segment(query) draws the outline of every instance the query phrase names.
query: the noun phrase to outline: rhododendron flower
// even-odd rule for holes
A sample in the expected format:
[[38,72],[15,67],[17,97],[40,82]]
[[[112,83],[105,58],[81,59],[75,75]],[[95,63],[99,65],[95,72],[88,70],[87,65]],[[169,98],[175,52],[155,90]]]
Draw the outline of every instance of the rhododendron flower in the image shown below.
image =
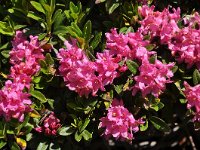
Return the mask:
[[99,127],[101,128],[105,128],[105,130],[103,134],[107,139],[111,137],[113,137],[117,140],[121,140],[122,141],[127,140],[130,142],[134,139],[133,132],[138,132],[139,130],[139,125],[144,123],[144,121],[140,120],[142,119],[136,120],[133,116],[123,105],[123,101],[121,100],[114,99],[109,109],[108,110],[107,116],[100,119],[101,121]]
[[21,84],[13,83],[12,81],[8,80],[7,82],[6,80],[5,87],[1,90],[0,91],[0,116],[5,116],[3,117],[7,120],[5,121],[10,121],[11,118],[15,118],[22,122],[24,118],[24,114],[30,111],[31,111],[30,106],[32,103],[30,99],[29,98],[30,94],[26,93],[23,92],[23,90],[24,86],[19,85]]
[[45,118],[43,122],[42,121],[42,126],[39,126],[35,128],[36,131],[41,133],[42,132],[46,133],[44,134],[49,136],[51,135],[53,136],[57,135],[57,132],[60,127],[61,127],[60,120],[55,116],[54,112],[51,112],[51,114]]
[[10,121],[11,118],[15,118],[19,120],[21,122],[24,120],[24,116],[27,112],[31,111],[30,105],[32,104],[31,100],[29,98],[30,94],[26,93],[26,89],[24,88],[30,89],[31,77],[38,72],[40,68],[39,63],[38,65],[40,59],[44,59],[44,57],[42,53],[44,51],[39,46],[38,36],[30,36],[30,42],[26,40],[26,39],[23,34],[22,31],[17,31],[13,41],[12,42],[13,47],[11,51],[10,52],[10,63],[13,65],[10,70],[10,75],[9,73],[8,78],[12,79],[14,81],[8,80],[6,81],[5,86],[1,91],[0,89],[0,116],[4,116],[4,117],[6,121]]
[[162,44],[167,44],[168,41],[172,38],[173,34],[179,31],[179,28],[177,24],[180,19],[180,8],[176,9],[178,10],[173,9],[173,13],[170,13],[169,9],[165,9],[161,12],[157,11],[152,11],[154,10],[154,6],[151,6],[149,9],[148,6],[144,5],[145,6],[139,7],[139,12],[144,18],[141,22],[140,20],[141,27],[137,30],[140,32],[145,35],[151,34],[150,35],[152,40],[155,37],[160,37],[161,43]]
[[97,54],[97,58],[95,62],[90,61],[87,57],[82,49],[78,48],[75,41],[72,41],[72,45],[68,42],[64,42],[67,48],[67,50],[63,49],[60,49],[58,54],[57,56],[60,60],[60,64],[59,69],[60,73],[63,77],[64,81],[66,85],[70,90],[75,91],[81,96],[86,95],[84,96],[88,96],[91,92],[93,96],[95,96],[99,89],[103,91],[104,90],[104,86],[112,83],[113,79],[117,77],[117,73],[116,70],[118,67],[118,62],[116,59],[112,58],[112,55],[106,51],[105,52],[101,54]]
[[200,30],[193,29],[188,27],[185,27],[179,32],[174,35],[172,39],[168,44],[168,46],[171,51],[173,56],[175,56],[177,61],[180,63],[181,63],[185,62],[189,68],[193,65],[195,64],[198,68],[199,70],[200,68]]
[[97,55],[97,59],[95,60],[96,72],[98,73],[98,77],[102,82],[103,85],[107,85],[113,82],[114,78],[116,78],[118,75],[117,71],[115,70],[117,70],[119,66],[118,64],[118,60],[117,60],[111,57],[113,56],[108,53],[110,52],[106,50],[102,53],[98,53]]
[[200,84],[196,85],[197,86],[192,87],[185,81],[184,83],[185,89],[184,93],[186,97],[188,103],[187,104],[187,108],[189,109],[193,107],[196,109],[195,116],[193,120],[196,121],[200,121],[200,94],[199,96],[200,88]]
[[142,64],[139,68],[140,73],[139,75],[134,77],[136,83],[133,87],[132,90],[133,88],[132,94],[135,95],[138,90],[140,90],[142,94],[143,97],[146,97],[147,94],[151,94],[157,97],[165,90],[165,84],[167,83],[171,83],[171,82],[170,78],[174,75],[173,74],[171,70],[174,65],[173,63],[168,64],[164,64],[158,60],[156,60],[154,64],[151,64],[148,60],[144,59],[142,62]]
[[129,57],[130,52],[131,50],[129,46],[128,45],[128,39],[129,39],[127,34],[121,34],[123,33],[118,34],[116,28],[112,29],[111,28],[111,33],[107,33],[105,34],[107,39],[106,44],[106,48],[109,50],[110,54],[115,55],[120,55],[122,57]]

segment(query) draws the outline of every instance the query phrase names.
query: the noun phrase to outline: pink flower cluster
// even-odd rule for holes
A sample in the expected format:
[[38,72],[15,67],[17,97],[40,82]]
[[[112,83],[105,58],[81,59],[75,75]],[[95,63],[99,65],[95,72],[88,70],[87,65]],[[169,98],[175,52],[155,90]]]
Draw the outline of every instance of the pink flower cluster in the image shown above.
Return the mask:
[[42,126],[40,126],[34,129],[37,130],[35,131],[42,133],[40,132],[44,132],[46,136],[47,134],[48,136],[53,135],[53,136],[57,135],[57,130],[61,127],[60,120],[55,116],[54,112],[50,112],[52,113],[47,117],[45,119],[42,123]]
[[184,27],[180,28],[178,26],[178,21],[180,21],[181,20],[180,15],[180,9],[178,8],[177,10],[173,9],[173,13],[170,13],[169,9],[165,9],[161,12],[157,11],[154,11],[154,6],[149,7],[145,5],[141,7],[139,7],[139,13],[145,18],[141,21],[140,22],[141,26],[138,30],[141,34],[146,35],[150,35],[152,40],[156,37],[160,37],[160,43],[163,44],[167,44],[169,49],[178,62],[179,63],[186,63],[188,67],[189,68],[195,64],[200,71],[200,27],[200,16],[197,12],[192,15],[188,16],[185,16],[183,19],[184,23]]
[[144,123],[145,122],[141,120],[143,119],[136,120],[133,116],[123,105],[123,101],[121,100],[114,99],[109,109],[106,117],[103,117],[99,120],[101,121],[99,125],[100,128],[105,128],[105,132],[103,134],[107,139],[113,137],[117,140],[121,140],[122,141],[126,140],[130,142],[134,139],[133,134],[133,132],[138,132],[139,130],[139,125]]
[[110,54],[115,55],[121,59],[121,60],[132,59],[137,59],[141,61],[142,60],[147,58],[151,55],[155,53],[153,52],[148,52],[146,48],[145,48],[149,43],[149,41],[143,39],[143,37],[139,32],[124,34],[120,33],[118,34],[116,29],[114,28],[115,29],[111,29],[111,33],[106,33],[106,39],[107,37],[106,45],[106,49],[108,49]]
[[176,9],[173,9],[173,13],[170,12],[169,9],[165,8],[162,12],[156,11],[154,11],[154,6],[149,7],[146,5],[143,6],[138,8],[139,13],[145,18],[141,21],[140,20],[141,27],[139,28],[139,32],[146,35],[149,34],[151,37],[152,40],[155,37],[160,37],[161,44],[167,44],[170,39],[171,41],[172,36],[177,32],[179,31],[179,27],[178,27],[177,23],[180,19],[180,8]]
[[76,42],[77,41],[73,40],[71,45],[67,40],[65,43],[67,49],[60,49],[59,52],[57,56],[60,60],[60,64],[59,69],[60,73],[63,77],[66,85],[70,90],[75,91],[81,96],[86,95],[84,96],[88,96],[91,92],[94,97],[99,89],[103,91],[104,90],[104,86],[112,83],[113,79],[117,77],[117,74],[116,69],[118,68],[118,64],[115,59],[114,60],[110,54],[106,51],[102,54],[98,53],[97,58],[95,62],[90,61],[85,54],[83,50],[77,47]]
[[[165,89],[165,84],[167,83],[171,83],[170,79],[173,75],[172,71],[171,70],[174,65],[173,63],[167,64],[163,64],[160,60],[156,60],[154,64],[153,64],[149,62],[150,56],[157,53],[153,51],[149,52],[146,48],[146,47],[149,43],[149,41],[145,40],[141,33],[139,32],[125,34],[118,34],[116,30],[117,29],[113,29],[112,28],[111,33],[106,33],[107,41],[107,49],[109,49],[109,53],[116,55],[122,60],[126,60],[128,59],[140,61],[141,65],[139,69],[140,75],[133,78],[136,82],[136,84],[132,87],[134,96],[139,89],[142,93],[143,98],[144,97],[148,94],[152,94],[156,97],[158,97]],[[125,66],[123,66],[127,68],[124,63]]]
[[37,36],[30,36],[30,41],[26,40],[26,39],[23,34],[22,31],[18,31],[17,30],[16,35],[12,43],[13,47],[12,51],[10,53],[10,63],[13,65],[10,70],[11,70],[11,73],[9,77],[13,79],[15,83],[22,84],[29,89],[32,76],[39,71],[40,67],[38,62],[40,59],[44,59],[44,55],[42,54],[43,50],[43,49],[39,47],[39,41]]
[[13,65],[10,70],[10,75],[8,75],[9,78],[13,80],[13,81],[10,80],[6,81],[5,86],[1,91],[0,89],[0,115],[4,116],[7,122],[8,121],[12,118],[15,118],[22,122],[24,118],[24,114],[27,112],[31,111],[30,106],[32,103],[30,99],[29,98],[30,94],[27,93],[27,91],[30,87],[31,78],[34,74],[38,72],[40,68],[38,61],[40,59],[44,59],[44,57],[42,53],[43,50],[39,47],[38,36],[34,36],[36,37],[30,36],[30,42],[26,40],[26,39],[21,31],[17,31],[14,39],[12,43],[13,47],[13,48],[10,53],[10,63]]
[[174,63],[167,64],[163,64],[161,61],[157,60],[156,59],[154,64],[152,64],[146,59],[145,58],[142,62],[142,64],[139,68],[140,73],[139,75],[134,77],[134,78],[136,82],[135,86],[133,88],[132,94],[135,95],[138,90],[140,90],[142,94],[143,97],[146,97],[147,94],[151,94],[157,97],[165,90],[165,85],[166,83],[170,83],[173,82],[169,79],[173,76],[173,74],[171,70],[174,65]]
[[188,27],[184,27],[180,32],[176,33],[171,41],[168,45],[170,50],[172,51],[172,55],[176,57],[177,61],[180,63],[185,62],[189,68],[193,65],[196,64],[199,70],[200,68],[200,30],[193,29]]
[[192,120],[194,121],[196,121],[200,122],[200,94],[199,96],[200,90],[200,84],[196,85],[197,86],[192,87],[185,81],[184,83],[185,89],[184,93],[188,102],[187,104],[187,108],[189,109],[193,107],[195,107],[196,110],[194,119]]
[[0,116],[2,116],[4,117],[6,121],[8,121],[12,118],[15,118],[18,119],[21,123],[24,119],[24,113],[27,112],[31,111],[30,107],[28,106],[32,103],[30,99],[29,98],[30,95],[27,93],[23,92],[24,87],[20,84],[7,80],[5,84],[5,87],[1,90],[0,91]]

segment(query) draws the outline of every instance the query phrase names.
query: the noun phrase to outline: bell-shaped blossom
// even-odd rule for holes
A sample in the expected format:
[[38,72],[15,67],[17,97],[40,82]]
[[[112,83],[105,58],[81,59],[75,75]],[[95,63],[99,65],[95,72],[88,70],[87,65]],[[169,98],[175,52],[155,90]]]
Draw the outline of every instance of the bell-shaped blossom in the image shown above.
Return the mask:
[[133,132],[138,132],[139,130],[139,125],[144,123],[145,122],[140,119],[136,120],[132,114],[124,107],[123,102],[124,101],[120,100],[114,99],[111,105],[108,110],[108,112],[106,116],[101,118],[100,121],[99,127],[105,129],[102,135],[107,139],[113,137],[117,140],[125,141],[126,140],[130,142],[130,144],[133,138],[134,140]]

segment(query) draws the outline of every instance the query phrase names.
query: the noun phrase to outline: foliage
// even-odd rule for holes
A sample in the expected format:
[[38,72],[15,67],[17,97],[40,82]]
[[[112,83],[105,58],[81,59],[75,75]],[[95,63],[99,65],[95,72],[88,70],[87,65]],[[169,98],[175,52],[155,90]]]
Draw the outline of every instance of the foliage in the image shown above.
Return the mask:
[[[53,149],[96,149],[100,148],[105,149],[113,141],[115,146],[123,146],[127,148],[151,148],[152,139],[156,141],[155,149],[173,147],[173,143],[178,140],[176,147],[194,148],[200,140],[197,136],[200,128],[200,99],[198,95],[200,80],[200,16],[198,12],[200,8],[200,3],[196,1],[164,0],[165,1],[153,0],[71,0],[9,0],[0,2],[0,117],[0,149],[36,149],[40,150]],[[142,141],[148,141],[150,145],[138,145]],[[120,104],[115,104],[118,98]],[[133,143],[124,146],[126,142]]]

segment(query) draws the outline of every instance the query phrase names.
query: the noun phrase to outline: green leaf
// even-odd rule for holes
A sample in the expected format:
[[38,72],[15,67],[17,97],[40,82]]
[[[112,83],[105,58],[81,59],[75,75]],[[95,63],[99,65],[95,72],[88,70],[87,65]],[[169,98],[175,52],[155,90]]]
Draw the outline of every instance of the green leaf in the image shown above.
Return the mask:
[[22,149],[18,146],[16,142],[13,142],[9,143],[9,146],[11,150],[20,150]]
[[31,11],[30,10],[27,16],[28,17],[40,22],[44,22],[44,20],[38,15]]
[[83,138],[87,141],[92,138],[92,134],[88,131],[86,130],[85,129],[82,133]]
[[158,102],[160,103],[153,104],[149,107],[153,109],[156,111],[158,111],[164,107],[164,104],[162,102]]
[[193,73],[193,81],[194,85],[196,85],[200,83],[200,74],[198,70],[196,68]]
[[50,143],[49,148],[49,150],[61,150],[60,145],[56,143],[52,143],[54,142]]
[[145,123],[140,125],[140,131],[146,131],[148,128],[148,120],[146,120]]
[[0,122],[0,139],[3,138],[5,138],[6,134],[5,136],[6,128],[6,124],[2,122]]
[[84,26],[83,32],[85,40],[87,41],[91,38],[92,28],[92,24],[90,20],[88,20]]
[[150,44],[146,46],[146,49],[149,51],[153,50],[156,46],[155,44]]
[[110,15],[111,14],[113,13],[115,9],[119,7],[119,3],[113,3],[111,7],[109,9],[108,11]]
[[69,7],[71,12],[74,13],[78,13],[78,9],[79,10],[77,6],[75,6],[75,5],[71,0],[70,3]]
[[172,71],[174,73],[178,70],[178,66],[174,65],[176,66],[173,66]]
[[187,99],[179,99],[180,103],[182,104],[186,104],[187,103]]
[[46,103],[47,101],[46,97],[39,91],[34,90],[30,92],[31,96],[32,96],[41,101],[41,103]]
[[78,142],[80,142],[82,138],[82,134],[78,134],[78,131],[76,131],[75,136],[75,140]]
[[43,13],[44,15],[45,13],[45,11],[43,7],[40,3],[34,1],[30,1],[31,5],[38,11]]
[[75,130],[74,129],[72,126],[67,126],[60,128],[58,131],[59,135],[66,136],[68,136],[74,133]]
[[7,22],[4,22],[0,21],[0,33],[4,35],[13,36],[14,35],[14,31],[13,30]]
[[48,143],[44,142],[40,142],[40,143],[37,148],[37,150],[46,150],[48,147]]
[[4,141],[5,140],[0,140],[0,149],[1,149],[8,143]]
[[18,30],[27,26],[28,25],[16,25],[15,27],[14,25],[14,30]]
[[45,60],[48,65],[53,65],[54,63],[54,62],[53,58],[52,58],[50,53],[47,53],[45,57]]
[[10,50],[5,50],[1,51],[2,56],[6,58],[9,58],[11,56],[9,54]]
[[90,119],[88,118],[86,118],[83,124],[82,124],[80,129],[80,133],[84,131],[82,130],[86,130],[85,129],[88,125],[90,121]]
[[126,63],[128,68],[132,73],[134,76],[137,72],[138,67],[139,67],[137,63],[131,60],[127,60]]
[[82,32],[76,23],[72,22],[71,25],[71,26],[76,34],[79,36],[77,37],[83,37],[83,33]]
[[26,135],[26,141],[30,141],[33,137],[33,133],[30,133]]
[[91,42],[90,45],[92,48],[93,49],[95,49],[101,41],[102,33],[103,32],[100,32],[96,34],[94,38]]
[[156,117],[157,116],[153,116],[149,118],[150,121],[156,129],[162,131],[166,132],[170,132],[171,129],[170,128],[166,123],[165,121],[160,118]]
[[115,92],[116,91],[119,95],[121,93],[123,89],[121,88],[123,88],[123,84],[119,85],[114,85]]
[[7,42],[7,43],[1,46],[0,49],[0,50],[7,49],[9,45],[9,42]]

